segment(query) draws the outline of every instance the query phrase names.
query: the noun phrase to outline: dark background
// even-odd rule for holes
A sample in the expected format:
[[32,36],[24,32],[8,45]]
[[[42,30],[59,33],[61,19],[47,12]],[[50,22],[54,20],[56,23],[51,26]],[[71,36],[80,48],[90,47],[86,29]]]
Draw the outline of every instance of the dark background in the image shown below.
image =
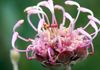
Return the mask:
[[[0,70],[13,70],[12,67],[12,65],[10,59],[9,52],[10,54],[10,49],[12,48],[11,45],[12,29],[15,23],[20,19],[25,19],[25,23],[24,24],[19,30],[24,37],[29,38],[27,37],[32,36],[34,38],[35,33],[31,28],[30,26],[29,28],[28,22],[26,20],[26,13],[24,13],[24,10],[26,7],[35,5],[39,2],[43,0],[0,0]],[[71,68],[73,69],[71,70],[100,70],[100,32],[97,37],[93,40],[95,50],[95,54],[92,56],[88,55],[90,56],[84,61],[79,62]],[[25,53],[21,53],[21,57],[19,63],[19,70],[44,70],[44,69],[40,64],[40,63],[34,60],[28,61],[30,60],[26,60],[25,55]],[[74,0],[77,1],[79,3],[80,3],[81,6],[86,7],[92,10],[97,18],[100,19],[100,0]],[[79,19],[78,22],[77,27],[81,25],[84,25],[84,21],[85,22],[87,21],[85,17],[87,16],[82,14]],[[60,4],[63,5],[65,0],[54,0],[55,5],[56,4]],[[18,46],[25,46],[29,45],[19,40],[18,42],[19,44]],[[74,8],[72,12],[71,8],[66,8],[66,10],[68,9],[74,16],[75,14]],[[59,18],[57,19],[60,19],[60,17],[61,16],[57,15]],[[67,7],[69,6],[65,6],[63,7]],[[89,29],[90,31],[92,30],[90,29]],[[20,47],[22,48],[24,47]]]

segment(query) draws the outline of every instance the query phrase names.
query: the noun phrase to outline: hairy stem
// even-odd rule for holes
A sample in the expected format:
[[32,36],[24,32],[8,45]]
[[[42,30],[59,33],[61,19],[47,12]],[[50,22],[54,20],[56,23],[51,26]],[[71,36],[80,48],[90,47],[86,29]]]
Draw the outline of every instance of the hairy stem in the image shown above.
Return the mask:
[[45,67],[48,69],[46,70],[71,70],[71,66],[69,65],[61,65],[57,66],[53,65],[55,66],[49,66]]

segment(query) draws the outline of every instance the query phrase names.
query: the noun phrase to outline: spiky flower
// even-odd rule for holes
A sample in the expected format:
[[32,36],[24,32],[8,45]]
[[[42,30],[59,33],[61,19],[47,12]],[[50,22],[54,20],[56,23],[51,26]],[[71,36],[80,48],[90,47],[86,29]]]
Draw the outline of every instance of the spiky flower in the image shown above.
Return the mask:
[[[92,11],[86,8],[80,6],[77,2],[73,1],[65,1],[65,4],[68,5],[72,5],[77,6],[78,14],[77,12],[76,18],[74,18],[67,12],[65,10],[62,6],[58,5],[54,5],[52,0],[47,0],[49,1],[45,1],[39,2],[36,6],[32,6],[25,9],[25,12],[27,12],[27,19],[30,25],[37,33],[35,38],[33,40],[32,38],[26,39],[21,36],[20,35],[16,30],[24,21],[25,20],[19,20],[15,25],[13,29],[12,45],[15,50],[19,52],[25,52],[26,54],[27,59],[31,60],[32,59],[36,59],[43,63],[43,64],[48,65],[65,64],[69,64],[73,62],[73,61],[77,61],[77,60],[86,58],[89,54],[93,54],[94,53],[94,49],[92,41],[97,35],[100,30],[97,26],[97,24],[100,24],[100,21],[96,18],[94,16]],[[80,12],[87,13],[90,15],[87,15],[89,22],[83,27],[75,28],[76,20],[77,22]],[[29,44],[25,50],[20,50],[16,48],[15,43],[18,38],[24,40],[22,41],[31,42],[31,44]],[[61,23],[58,25],[55,15],[55,11],[56,9],[61,10],[63,14],[63,18]],[[38,27],[35,27],[32,23],[30,17],[30,16],[34,14],[37,14],[39,18]],[[44,12],[42,7],[40,6],[43,6],[49,9],[52,15],[52,19],[51,24],[46,13]],[[96,32],[94,32],[90,34],[86,31],[86,28],[88,28],[88,26],[92,26],[95,31]],[[68,27],[65,27],[65,21],[67,18],[70,22]],[[31,53],[31,57],[29,54],[30,51],[32,51]],[[88,49],[91,49],[89,52]]]

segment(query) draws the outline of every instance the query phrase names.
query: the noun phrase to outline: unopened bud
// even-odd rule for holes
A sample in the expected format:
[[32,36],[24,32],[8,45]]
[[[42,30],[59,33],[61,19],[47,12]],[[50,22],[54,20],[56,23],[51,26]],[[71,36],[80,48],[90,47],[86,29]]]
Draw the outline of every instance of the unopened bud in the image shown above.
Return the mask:
[[18,53],[17,51],[13,49],[13,50],[10,51],[10,56],[12,61],[18,62],[20,57],[19,51]]

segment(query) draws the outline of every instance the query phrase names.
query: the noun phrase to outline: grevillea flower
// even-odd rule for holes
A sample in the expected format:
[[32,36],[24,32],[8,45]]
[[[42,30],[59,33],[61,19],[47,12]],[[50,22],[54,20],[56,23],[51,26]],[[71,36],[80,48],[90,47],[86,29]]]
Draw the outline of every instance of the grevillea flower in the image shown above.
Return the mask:
[[[35,38],[33,40],[32,38],[26,39],[21,36],[20,35],[16,30],[17,28],[21,26],[21,24],[25,21],[23,20],[19,20],[14,26],[13,31],[12,42],[12,46],[16,51],[21,52],[25,52],[26,54],[27,59],[32,60],[30,59],[35,59],[41,62],[46,65],[66,64],[69,64],[75,61],[86,58],[89,54],[94,54],[94,49],[92,41],[97,35],[100,30],[97,26],[97,24],[100,24],[100,21],[96,18],[94,16],[93,12],[90,10],[86,8],[80,6],[77,2],[73,1],[65,1],[65,5],[73,5],[77,7],[78,12],[76,16],[76,18],[74,18],[67,12],[65,10],[61,5],[54,5],[52,0],[47,0],[49,1],[44,1],[40,2],[35,6],[31,6],[25,9],[25,12],[27,12],[27,19],[30,25],[37,33]],[[89,21],[84,27],[75,28],[76,22],[77,21],[79,16],[81,12],[86,13],[88,13],[87,17]],[[25,50],[20,50],[16,48],[15,43],[18,38],[22,40],[27,42],[31,42],[31,44],[29,44]],[[56,8],[57,10],[61,10],[63,14],[62,13],[63,17],[62,21],[58,26],[58,23],[55,16],[55,12]],[[31,14],[32,15],[36,14],[35,15],[37,14],[39,18],[39,22],[36,24],[39,26],[35,27],[30,18]],[[44,7],[48,8],[52,15],[52,20],[50,21],[47,15],[43,9],[42,7]],[[94,30],[94,32],[90,33],[86,31],[86,27],[87,28],[91,25]],[[68,27],[65,27],[65,23],[66,19],[70,21]],[[31,51],[31,56],[30,54]]]

